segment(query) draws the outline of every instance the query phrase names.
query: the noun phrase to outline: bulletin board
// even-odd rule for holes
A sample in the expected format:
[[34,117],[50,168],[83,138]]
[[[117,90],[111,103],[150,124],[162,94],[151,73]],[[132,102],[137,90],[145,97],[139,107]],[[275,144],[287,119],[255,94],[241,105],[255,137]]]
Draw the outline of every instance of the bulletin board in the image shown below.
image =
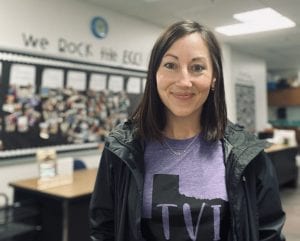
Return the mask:
[[134,110],[142,95],[146,77],[145,71],[114,67],[47,57],[10,52],[0,51],[0,132],[0,159],[14,156],[31,155],[35,153],[37,148],[50,146],[58,151],[66,151],[82,149],[98,148],[113,127],[127,118],[130,113]]

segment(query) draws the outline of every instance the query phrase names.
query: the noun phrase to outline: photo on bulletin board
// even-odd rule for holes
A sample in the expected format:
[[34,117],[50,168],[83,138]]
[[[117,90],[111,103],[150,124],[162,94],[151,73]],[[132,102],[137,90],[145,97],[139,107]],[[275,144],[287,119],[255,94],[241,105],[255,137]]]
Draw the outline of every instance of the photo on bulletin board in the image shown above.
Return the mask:
[[237,121],[237,123],[243,126],[246,130],[251,132],[255,132],[256,128],[256,118],[255,97],[255,87],[251,85],[237,84],[235,85],[236,97]]

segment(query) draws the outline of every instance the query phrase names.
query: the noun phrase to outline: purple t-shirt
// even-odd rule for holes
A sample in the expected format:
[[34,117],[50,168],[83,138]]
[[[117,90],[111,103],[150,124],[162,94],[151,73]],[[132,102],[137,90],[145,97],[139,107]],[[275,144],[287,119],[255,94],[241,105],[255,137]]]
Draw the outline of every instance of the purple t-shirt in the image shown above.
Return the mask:
[[225,169],[223,152],[221,142],[210,143],[205,141],[200,134],[196,137],[183,140],[166,139],[162,144],[156,141],[148,142],[146,144],[144,157],[145,161],[145,177],[143,199],[142,225],[144,240],[154,240],[158,241],[162,240],[183,241],[187,240],[198,241],[204,241],[227,240],[228,229],[229,225],[228,202],[225,181]]

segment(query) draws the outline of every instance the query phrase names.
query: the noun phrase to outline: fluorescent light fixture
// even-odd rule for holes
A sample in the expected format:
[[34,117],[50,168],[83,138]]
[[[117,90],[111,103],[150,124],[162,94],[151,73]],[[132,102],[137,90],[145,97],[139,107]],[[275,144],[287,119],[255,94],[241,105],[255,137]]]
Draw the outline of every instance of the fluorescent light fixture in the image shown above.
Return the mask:
[[233,17],[242,22],[240,23],[231,25],[221,26],[214,29],[218,32],[224,34],[228,36],[232,36],[246,34],[275,30],[294,27],[296,26],[295,22],[277,12],[271,8],[264,8],[256,10],[235,14],[234,13]]

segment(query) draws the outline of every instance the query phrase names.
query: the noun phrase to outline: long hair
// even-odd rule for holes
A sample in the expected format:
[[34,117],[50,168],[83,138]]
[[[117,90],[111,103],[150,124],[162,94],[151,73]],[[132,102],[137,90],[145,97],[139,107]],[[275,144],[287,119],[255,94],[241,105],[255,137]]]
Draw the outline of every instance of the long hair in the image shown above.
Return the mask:
[[167,50],[179,39],[187,35],[194,33],[199,33],[204,41],[206,42],[212,62],[213,70],[213,76],[216,80],[214,90],[211,90],[205,103],[201,115],[201,119],[199,116],[199,121],[202,128],[202,133],[204,138],[209,141],[213,141],[221,139],[224,136],[225,128],[227,121],[227,113],[225,99],[224,81],[223,77],[222,58],[221,50],[218,41],[212,32],[204,26],[194,21],[185,20],[175,23],[166,29],[157,40],[152,50],[149,62],[145,91],[141,101],[137,108],[133,113],[130,118],[137,127],[137,132],[138,136],[144,139],[152,139],[161,140],[163,137],[163,133],[166,123],[166,112],[165,107],[159,96],[157,88],[156,74],[162,59]]

